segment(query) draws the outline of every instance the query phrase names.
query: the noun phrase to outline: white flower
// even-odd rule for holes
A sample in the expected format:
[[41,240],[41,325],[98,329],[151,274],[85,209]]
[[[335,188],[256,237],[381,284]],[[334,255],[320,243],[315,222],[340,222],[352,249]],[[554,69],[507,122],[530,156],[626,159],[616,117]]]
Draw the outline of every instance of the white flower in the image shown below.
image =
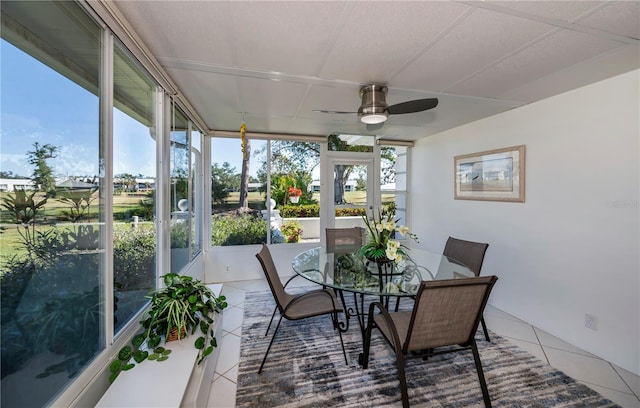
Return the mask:
[[388,231],[393,231],[395,228],[395,224],[393,221],[383,220],[382,219],[382,224],[384,229]]
[[387,247],[390,248],[394,248],[392,249],[396,250],[400,248],[400,242],[398,241],[393,240],[389,240],[387,243]]
[[382,223],[375,222],[374,224],[376,229],[378,232],[382,232],[384,229],[384,227]]
[[406,226],[401,226],[397,228],[397,230],[398,232],[403,235],[407,235],[409,232],[409,228]]
[[397,252],[395,248],[387,246],[386,251],[385,249],[385,254],[388,259],[395,259],[397,255]]

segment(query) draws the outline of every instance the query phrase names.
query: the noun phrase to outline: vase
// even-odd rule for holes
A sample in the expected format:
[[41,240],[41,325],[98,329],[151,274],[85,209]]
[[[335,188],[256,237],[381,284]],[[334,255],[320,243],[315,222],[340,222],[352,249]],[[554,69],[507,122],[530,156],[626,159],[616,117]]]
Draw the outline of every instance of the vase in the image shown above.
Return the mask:
[[290,196],[289,198],[290,202],[295,204],[298,203],[300,197],[298,196]]

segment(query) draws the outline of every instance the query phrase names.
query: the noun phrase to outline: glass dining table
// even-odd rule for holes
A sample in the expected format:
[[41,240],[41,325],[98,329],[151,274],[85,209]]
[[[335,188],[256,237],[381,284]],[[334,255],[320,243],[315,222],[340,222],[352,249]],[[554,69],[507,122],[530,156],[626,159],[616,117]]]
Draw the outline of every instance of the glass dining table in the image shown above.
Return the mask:
[[[356,248],[327,252],[326,247],[316,247],[296,255],[292,261],[292,267],[296,274],[316,284],[335,289],[342,303],[346,317],[345,321],[339,323],[339,330],[348,331],[351,318],[356,318],[364,342],[368,304],[379,300],[388,310],[390,298],[397,298],[396,306],[402,298],[410,298],[416,296],[421,281],[475,277],[471,270],[463,264],[441,254],[420,249],[411,249],[401,262],[382,264],[371,261],[362,256]],[[344,296],[345,292],[353,294],[353,301],[348,303]]]

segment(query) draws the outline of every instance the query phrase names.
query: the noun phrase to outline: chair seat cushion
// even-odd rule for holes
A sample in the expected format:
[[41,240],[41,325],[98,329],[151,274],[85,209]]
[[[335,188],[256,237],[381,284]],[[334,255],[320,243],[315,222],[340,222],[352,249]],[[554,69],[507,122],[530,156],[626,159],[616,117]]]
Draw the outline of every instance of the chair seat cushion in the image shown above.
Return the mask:
[[336,312],[343,312],[339,302],[333,293],[328,290],[321,289],[308,292],[301,295],[291,295],[286,307],[284,316],[288,319],[294,320]]
[[[390,314],[397,331],[402,346],[403,345],[407,337],[412,311],[408,310]],[[393,339],[390,328],[383,316],[384,315],[378,314],[374,316],[374,321],[386,339],[392,342]]]

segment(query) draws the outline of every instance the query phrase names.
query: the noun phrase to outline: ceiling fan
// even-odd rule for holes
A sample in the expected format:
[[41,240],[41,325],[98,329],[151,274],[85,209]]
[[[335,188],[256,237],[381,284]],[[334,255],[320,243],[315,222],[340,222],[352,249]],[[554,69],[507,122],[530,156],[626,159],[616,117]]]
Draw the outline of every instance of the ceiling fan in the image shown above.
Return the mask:
[[438,104],[438,98],[417,99],[389,106],[386,102],[387,87],[383,85],[369,84],[360,88],[361,105],[357,112],[334,111],[328,110],[313,110],[317,112],[335,114],[350,114],[357,113],[360,121],[367,124],[367,130],[375,130],[381,127],[383,123],[387,120],[389,115],[413,113],[424,111],[435,108]]

